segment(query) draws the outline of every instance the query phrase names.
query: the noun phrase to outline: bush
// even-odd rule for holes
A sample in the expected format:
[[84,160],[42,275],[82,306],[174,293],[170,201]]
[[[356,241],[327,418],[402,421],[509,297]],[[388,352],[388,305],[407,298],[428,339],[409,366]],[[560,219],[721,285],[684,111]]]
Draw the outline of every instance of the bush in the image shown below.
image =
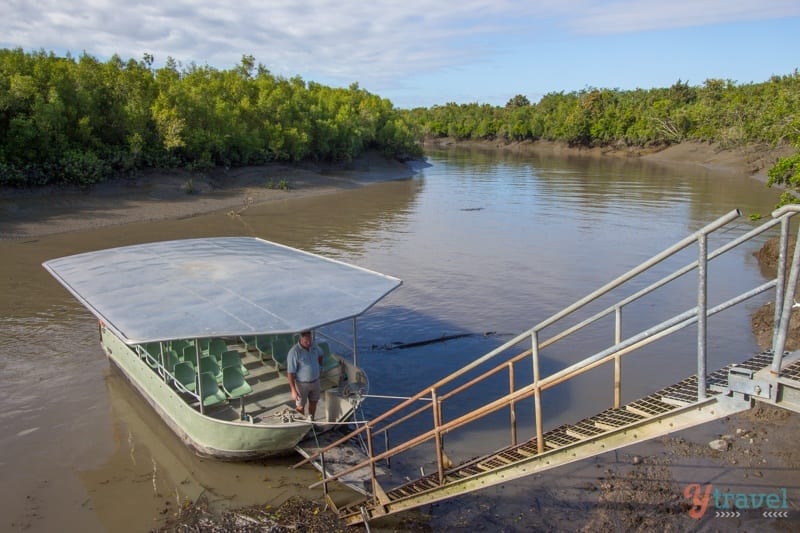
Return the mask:
[[23,187],[29,184],[27,178],[24,173],[13,165],[0,160],[0,186]]
[[88,150],[84,151],[80,150],[68,150],[64,154],[60,161],[60,173],[61,181],[66,184],[72,184],[82,186],[88,186],[99,182],[107,178],[111,173],[111,167],[108,162],[97,157],[95,153]]

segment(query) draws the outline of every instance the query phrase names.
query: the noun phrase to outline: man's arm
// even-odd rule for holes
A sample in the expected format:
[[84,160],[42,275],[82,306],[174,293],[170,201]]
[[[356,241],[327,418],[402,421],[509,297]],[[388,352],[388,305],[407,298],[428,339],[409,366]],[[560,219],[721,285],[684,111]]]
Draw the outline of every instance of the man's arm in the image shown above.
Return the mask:
[[299,394],[297,390],[296,383],[297,361],[297,355],[294,349],[292,349],[288,352],[286,361],[287,367],[287,377],[292,397],[295,401],[299,398]]
[[287,373],[287,377],[292,397],[296,402],[299,397],[299,394],[296,387],[295,377],[296,377],[294,373]]

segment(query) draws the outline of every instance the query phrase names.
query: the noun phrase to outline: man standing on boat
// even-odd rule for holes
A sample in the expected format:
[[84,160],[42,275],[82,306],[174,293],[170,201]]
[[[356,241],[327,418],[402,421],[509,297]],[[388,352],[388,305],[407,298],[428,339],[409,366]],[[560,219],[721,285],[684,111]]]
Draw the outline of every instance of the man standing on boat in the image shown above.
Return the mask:
[[313,419],[320,396],[320,374],[323,357],[323,352],[312,340],[311,331],[306,330],[301,332],[298,342],[289,350],[286,361],[288,381],[297,411],[305,415],[305,406],[308,402],[308,413],[309,421]]

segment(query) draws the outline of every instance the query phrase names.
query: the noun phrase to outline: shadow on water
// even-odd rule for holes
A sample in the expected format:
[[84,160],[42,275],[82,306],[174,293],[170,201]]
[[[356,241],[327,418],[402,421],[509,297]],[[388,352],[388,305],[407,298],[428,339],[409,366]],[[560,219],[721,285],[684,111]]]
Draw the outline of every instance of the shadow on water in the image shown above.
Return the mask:
[[311,469],[291,470],[297,458],[291,455],[262,462],[242,463],[225,463],[198,457],[187,448],[155,413],[115,366],[111,365],[105,373],[106,391],[113,421],[110,428],[114,449],[99,466],[81,471],[79,475],[91,500],[91,504],[106,531],[136,530],[143,531],[158,525],[158,519],[175,513],[185,501],[195,501],[202,495],[214,509],[259,504],[278,506],[291,496],[308,492],[307,486],[318,480],[316,472]]
[[[314,470],[292,471],[280,460],[269,465],[220,463],[195,458],[118,375],[107,373],[108,363],[99,346],[96,319],[40,267],[44,260],[98,249],[169,239],[249,234],[313,251],[337,250],[337,245],[347,248],[332,255],[372,268],[363,260],[364,246],[357,243],[378,239],[406,216],[422,184],[413,180],[398,180],[368,187],[249,208],[239,217],[220,212],[185,219],[146,222],[52,235],[21,241],[0,241],[0,253],[4,258],[0,283],[0,353],[0,394],[3,398],[0,419],[0,474],[6,482],[0,485],[0,512],[5,518],[4,527],[94,531],[110,529],[98,521],[119,525],[111,529],[140,531],[152,527],[166,509],[173,509],[179,495],[213,489],[212,496],[220,506],[278,502],[296,494],[319,496],[306,487],[316,479]],[[350,248],[336,242],[336,236],[355,242]],[[117,511],[131,521],[113,518]],[[328,227],[323,236],[314,230]]]
[[[456,371],[507,342],[520,332],[468,331],[454,322],[420,311],[392,305],[383,305],[374,309],[359,321],[359,364],[365,368],[370,380],[370,397],[363,407],[361,416],[370,419],[382,414],[420,391],[430,398],[430,387]],[[454,393],[442,401],[442,423],[447,423],[507,394],[512,390],[506,361],[531,348],[529,342],[523,341],[446,385],[436,388],[439,398]],[[510,409],[504,408],[494,413],[479,417],[463,428],[449,432],[445,441],[445,449],[452,460],[462,460],[472,457],[481,450],[494,449],[510,444]],[[395,446],[432,428],[433,416],[431,409],[426,409],[415,417],[390,430],[387,440]],[[428,446],[401,455],[392,461],[393,474],[402,476],[413,474],[420,464],[427,468],[436,461]],[[550,391],[546,396],[546,412],[550,418],[565,416],[571,403],[572,385],[566,384]],[[530,438],[535,433],[533,398],[517,402],[515,408],[517,429],[520,440]],[[514,365],[514,392],[533,382],[532,358],[528,357]],[[543,354],[540,358],[540,370],[544,376],[563,367],[563,363]],[[496,367],[502,367],[499,372],[457,393],[452,391],[476,378],[490,373]],[[413,404],[415,409],[431,404],[429,398]],[[383,450],[385,442],[381,436],[374,445]]]

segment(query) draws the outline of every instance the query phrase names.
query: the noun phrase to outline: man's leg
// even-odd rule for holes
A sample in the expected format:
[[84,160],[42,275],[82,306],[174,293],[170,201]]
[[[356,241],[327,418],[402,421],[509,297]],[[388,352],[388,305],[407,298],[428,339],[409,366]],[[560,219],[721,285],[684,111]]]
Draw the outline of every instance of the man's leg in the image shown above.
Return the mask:
[[309,391],[306,383],[296,382],[296,386],[298,393],[298,398],[295,405],[297,410],[300,414],[304,414],[306,401],[309,399]]
[[321,394],[320,385],[320,381],[318,380],[313,383],[309,384],[308,397],[309,411],[309,415],[312,420],[315,414],[317,405],[320,399]]

